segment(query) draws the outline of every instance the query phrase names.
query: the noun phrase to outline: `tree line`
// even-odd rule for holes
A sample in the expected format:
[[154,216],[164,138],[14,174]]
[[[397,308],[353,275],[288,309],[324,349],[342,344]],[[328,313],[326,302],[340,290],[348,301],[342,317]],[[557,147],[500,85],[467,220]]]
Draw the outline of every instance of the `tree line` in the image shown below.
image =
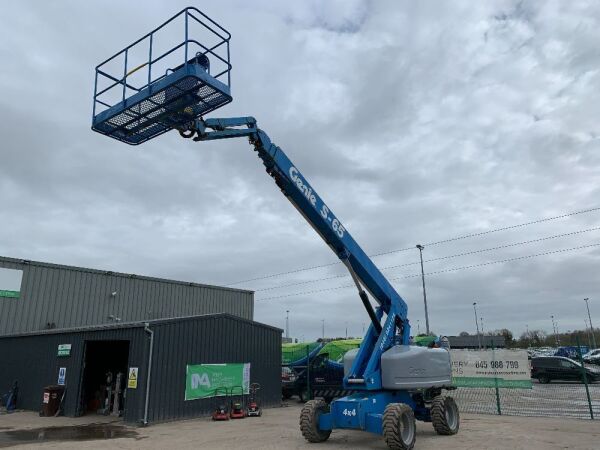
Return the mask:
[[[548,333],[544,330],[540,329],[523,332],[519,337],[515,337],[513,332],[508,329],[505,328],[492,331],[491,333],[485,333],[485,335],[492,335],[503,336],[505,340],[505,344],[507,348],[551,347],[562,346],[576,346],[578,338],[580,345],[585,346],[593,347],[594,339],[590,330],[569,330],[565,332],[556,334],[552,333]],[[600,343],[600,331],[596,327],[593,331],[595,335],[597,344]],[[463,336],[477,335],[463,331],[458,335]]]

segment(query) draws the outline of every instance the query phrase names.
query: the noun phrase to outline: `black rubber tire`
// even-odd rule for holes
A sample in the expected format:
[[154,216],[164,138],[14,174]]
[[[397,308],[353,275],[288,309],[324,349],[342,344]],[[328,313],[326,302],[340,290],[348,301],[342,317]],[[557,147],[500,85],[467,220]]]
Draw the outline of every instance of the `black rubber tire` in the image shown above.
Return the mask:
[[541,376],[537,378],[540,384],[549,384],[550,382],[551,381],[549,377],[545,376]]
[[324,442],[328,439],[331,433],[331,430],[320,430],[318,426],[319,417],[321,414],[329,412],[329,406],[323,400],[309,400],[303,407],[301,411],[299,424],[302,435],[308,441],[312,443]]
[[414,446],[416,438],[416,424],[413,410],[407,405],[403,403],[391,403],[386,406],[383,417],[383,437],[389,449],[396,450],[411,450]]
[[460,425],[460,418],[458,406],[452,397],[439,395],[433,399],[430,412],[431,416],[432,424],[437,434],[442,435],[453,435],[458,432]]

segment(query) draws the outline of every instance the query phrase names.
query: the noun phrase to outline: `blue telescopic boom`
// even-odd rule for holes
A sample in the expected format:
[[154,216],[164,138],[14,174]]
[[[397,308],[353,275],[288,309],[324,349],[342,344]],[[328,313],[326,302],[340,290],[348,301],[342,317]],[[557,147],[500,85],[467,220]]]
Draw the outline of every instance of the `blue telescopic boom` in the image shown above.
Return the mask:
[[[199,119],[186,129],[180,131],[181,136],[199,141],[247,137],[265,166],[267,172],[274,180],[283,193],[335,253],[347,268],[358,289],[360,297],[371,320],[371,324],[362,343],[349,374],[344,380],[346,387],[358,390],[363,389],[374,390],[381,389],[380,360],[382,353],[395,344],[409,344],[410,328],[407,316],[407,305],[342,224],[280,147],[273,144],[265,132],[259,129],[253,117],[219,119]],[[378,305],[374,310],[369,300],[367,292],[374,298]],[[384,324],[380,323],[386,314]]]

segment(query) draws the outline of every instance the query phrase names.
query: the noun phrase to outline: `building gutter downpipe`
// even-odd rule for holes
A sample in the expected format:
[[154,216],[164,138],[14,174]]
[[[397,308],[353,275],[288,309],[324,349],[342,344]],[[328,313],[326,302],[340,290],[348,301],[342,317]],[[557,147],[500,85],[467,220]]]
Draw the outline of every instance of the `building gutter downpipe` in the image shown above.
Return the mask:
[[150,328],[150,324],[145,322],[144,331],[149,334],[150,340],[149,354],[148,358],[147,367],[147,371],[146,388],[145,399],[144,412],[143,425],[147,427],[148,421],[148,416],[149,396],[150,392],[151,370],[152,366],[153,350],[154,332]]

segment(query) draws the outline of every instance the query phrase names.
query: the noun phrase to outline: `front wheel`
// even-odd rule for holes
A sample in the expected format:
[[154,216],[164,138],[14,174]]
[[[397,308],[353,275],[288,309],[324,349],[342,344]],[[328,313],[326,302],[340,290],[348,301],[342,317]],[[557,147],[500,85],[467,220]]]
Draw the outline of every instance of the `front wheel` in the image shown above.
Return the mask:
[[318,424],[320,415],[325,414],[329,412],[329,407],[323,400],[310,400],[302,407],[300,418],[300,429],[303,436],[306,440],[312,443],[324,442],[328,439],[331,433],[331,430],[321,430]]
[[453,435],[457,433],[459,429],[460,420],[458,407],[452,397],[445,397],[438,395],[433,399],[431,409],[431,417],[433,426],[438,435]]
[[384,439],[388,447],[393,450],[411,450],[414,446],[416,438],[416,424],[413,411],[410,406],[403,403],[389,403],[385,409],[383,417],[383,433]]

